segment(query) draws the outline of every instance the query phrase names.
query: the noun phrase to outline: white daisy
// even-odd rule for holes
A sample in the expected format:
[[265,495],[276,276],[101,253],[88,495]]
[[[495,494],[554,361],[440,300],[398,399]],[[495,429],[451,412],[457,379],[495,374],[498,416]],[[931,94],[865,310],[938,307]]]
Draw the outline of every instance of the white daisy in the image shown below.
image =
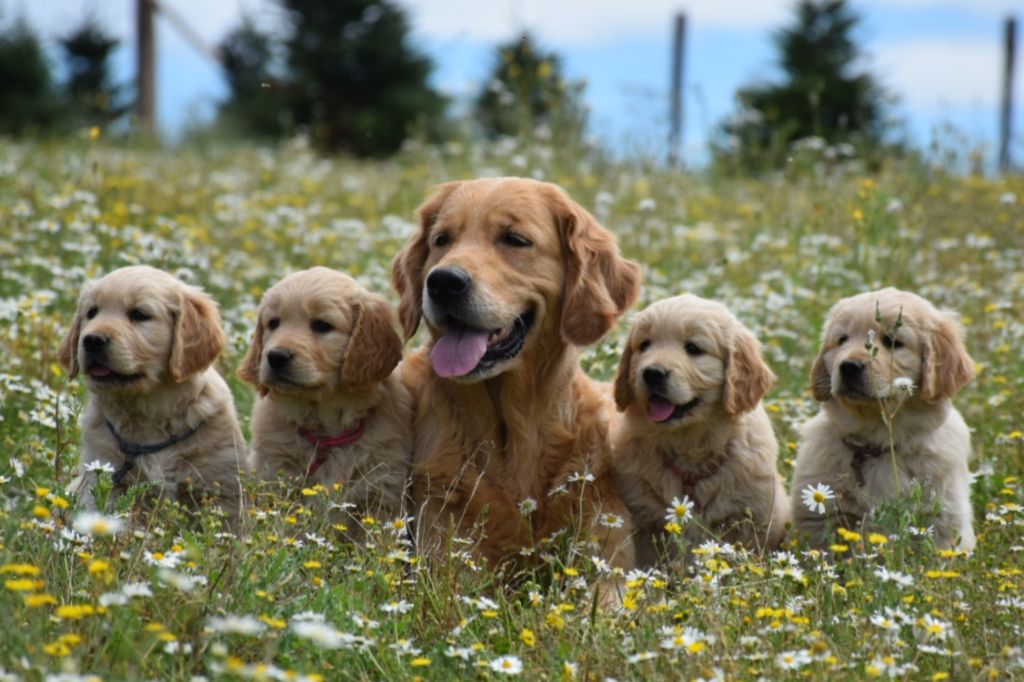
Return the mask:
[[90,511],[85,511],[78,514],[73,521],[73,527],[75,531],[83,535],[91,536],[96,535],[114,535],[121,531],[124,525],[124,521],[116,516],[108,516],[98,512]]
[[828,484],[820,483],[806,486],[802,491],[801,494],[804,505],[811,511],[820,514],[824,514],[826,510],[825,503],[829,500],[834,499],[835,495],[834,491]]
[[686,495],[681,499],[674,497],[665,517],[666,521],[682,524],[691,518],[694,506],[694,502]]
[[508,675],[517,675],[521,673],[523,668],[521,659],[515,656],[509,655],[505,655],[497,658],[491,661],[489,666],[493,671]]

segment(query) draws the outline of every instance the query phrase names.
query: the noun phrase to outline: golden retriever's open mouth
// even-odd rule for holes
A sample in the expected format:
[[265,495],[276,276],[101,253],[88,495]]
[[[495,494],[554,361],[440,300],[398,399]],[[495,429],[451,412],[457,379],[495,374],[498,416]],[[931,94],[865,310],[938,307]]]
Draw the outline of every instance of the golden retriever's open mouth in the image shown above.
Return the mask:
[[648,403],[648,413],[652,421],[662,423],[672,422],[683,418],[699,405],[701,399],[697,398],[683,404],[676,404],[661,396],[655,394],[650,396]]
[[144,375],[140,374],[122,374],[114,371],[106,365],[97,361],[92,361],[87,366],[86,371],[89,377],[93,380],[102,383],[118,384],[119,383],[129,383],[139,379]]
[[474,328],[452,318],[448,319],[446,332],[436,341],[431,353],[431,360],[437,374],[444,378],[462,377],[489,370],[500,362],[510,360],[520,353],[525,343],[525,339],[534,323],[535,312],[531,309],[518,316],[508,325],[499,329],[483,330]]

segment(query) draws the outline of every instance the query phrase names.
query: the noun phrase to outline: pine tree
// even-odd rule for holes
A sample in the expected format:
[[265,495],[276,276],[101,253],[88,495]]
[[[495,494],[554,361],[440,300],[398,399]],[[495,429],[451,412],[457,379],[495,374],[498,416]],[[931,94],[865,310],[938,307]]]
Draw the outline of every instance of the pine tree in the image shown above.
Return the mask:
[[323,149],[347,151],[359,155],[384,155],[396,151],[417,125],[430,127],[443,112],[444,100],[429,85],[428,78],[432,68],[430,60],[416,51],[409,42],[409,26],[404,10],[390,0],[280,0],[290,20],[291,31],[285,42],[287,76],[290,82],[289,109],[297,125],[308,126],[313,140]]
[[231,128],[244,134],[260,137],[275,137],[289,131],[287,105],[283,92],[284,80],[275,72],[274,55],[275,44],[272,36],[261,31],[250,18],[245,17],[240,25],[228,33],[219,46],[223,66],[231,97],[220,105],[220,114]]
[[751,86],[740,90],[737,95],[740,112],[721,128],[729,144],[720,143],[715,152],[734,154],[745,167],[780,164],[784,159],[793,140],[815,136],[824,139],[827,143],[852,142],[869,146],[881,145],[884,135],[884,92],[872,75],[857,68],[861,55],[853,35],[861,19],[844,0],[801,0],[796,4],[793,24],[777,32],[774,39],[784,77],[781,83]]
[[518,38],[498,47],[491,73],[475,102],[475,115],[485,134],[490,137],[501,135],[531,135],[540,124],[553,129],[560,138],[569,133],[580,137],[586,125],[586,109],[582,101],[583,83],[568,82],[563,75],[561,59],[556,53],[544,51],[528,33]]
[[122,89],[113,83],[110,61],[113,52],[117,47],[120,41],[108,35],[93,18],[89,18],[73,31],[59,41],[64,53],[67,75],[64,91],[68,111],[72,117],[74,126],[106,126],[126,112],[127,106],[122,97]]
[[59,119],[60,109],[49,66],[38,35],[24,19],[18,19],[11,25],[0,28],[0,134],[15,135],[31,132],[42,132],[52,129]]

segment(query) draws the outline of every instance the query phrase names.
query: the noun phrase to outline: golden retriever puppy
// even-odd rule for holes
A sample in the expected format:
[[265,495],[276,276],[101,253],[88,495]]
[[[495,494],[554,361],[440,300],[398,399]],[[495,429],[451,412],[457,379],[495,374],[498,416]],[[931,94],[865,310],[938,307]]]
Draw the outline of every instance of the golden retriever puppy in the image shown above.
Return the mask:
[[72,378],[82,371],[89,390],[89,400],[81,416],[82,450],[80,473],[70,488],[84,506],[95,507],[93,489],[103,464],[114,469],[115,493],[127,485],[149,482],[158,484],[157,493],[192,506],[208,495],[219,502],[232,518],[237,518],[240,496],[239,471],[244,468],[246,447],[239,427],[231,391],[212,365],[223,349],[226,341],[215,302],[199,289],[185,284],[169,274],[145,265],[119,269],[91,284],[83,291],[71,328],[59,349],[60,359]]
[[639,267],[620,256],[613,235],[555,185],[526,179],[496,178],[446,183],[419,209],[420,229],[393,262],[393,282],[401,297],[400,314],[407,338],[412,336],[423,317],[431,334],[426,347],[408,360],[408,379],[418,392],[412,484],[419,547],[428,554],[447,551],[452,535],[474,536],[478,553],[493,564],[527,554],[536,542],[560,531],[578,532],[597,543],[601,555],[617,567],[633,566],[630,517],[614,485],[608,436],[609,403],[578,366],[579,348],[598,341],[639,295]]
[[261,302],[254,339],[238,371],[241,378],[257,386],[260,395],[252,412],[252,464],[258,475],[268,480],[282,475],[307,486],[322,484],[329,490],[341,483],[342,516],[353,539],[361,535],[359,520],[366,515],[391,520],[403,514],[403,500],[412,452],[412,398],[396,370],[403,350],[390,307],[382,297],[370,293],[347,275],[320,266],[290,275],[266,292]]
[[777,469],[777,443],[771,423],[760,401],[776,379],[763,360],[757,339],[725,306],[690,294],[654,302],[637,317],[626,343],[615,381],[614,397],[622,416],[614,422],[612,440],[620,492],[633,514],[638,561],[644,565],[655,564],[663,536],[669,510],[688,496],[694,517],[687,525],[685,538],[697,543],[709,531],[759,550],[775,548],[781,542],[789,517],[789,499]]
[[[950,399],[973,377],[974,365],[964,346],[954,314],[941,312],[920,296],[890,288],[842,299],[829,313],[823,333],[820,352],[811,369],[812,393],[823,409],[804,427],[794,472],[792,505],[796,525],[814,545],[824,545],[835,526],[856,524],[882,502],[907,493],[916,480],[941,510],[934,520],[935,542],[940,547],[974,548],[968,462],[971,452],[969,429]],[[834,500],[821,499],[813,511],[802,500],[805,488],[826,484],[835,492]],[[892,421],[891,433],[885,421]]]

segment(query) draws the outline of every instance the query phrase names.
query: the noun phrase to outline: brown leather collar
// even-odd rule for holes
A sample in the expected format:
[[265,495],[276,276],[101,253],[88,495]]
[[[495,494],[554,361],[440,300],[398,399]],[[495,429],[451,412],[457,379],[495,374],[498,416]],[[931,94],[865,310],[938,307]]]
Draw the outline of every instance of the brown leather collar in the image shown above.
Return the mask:
[[854,472],[857,485],[862,488],[865,484],[865,480],[863,470],[865,463],[870,459],[878,459],[890,453],[892,449],[888,444],[884,445],[879,445],[860,440],[852,437],[845,437],[841,441],[846,448],[852,453],[851,466]]

